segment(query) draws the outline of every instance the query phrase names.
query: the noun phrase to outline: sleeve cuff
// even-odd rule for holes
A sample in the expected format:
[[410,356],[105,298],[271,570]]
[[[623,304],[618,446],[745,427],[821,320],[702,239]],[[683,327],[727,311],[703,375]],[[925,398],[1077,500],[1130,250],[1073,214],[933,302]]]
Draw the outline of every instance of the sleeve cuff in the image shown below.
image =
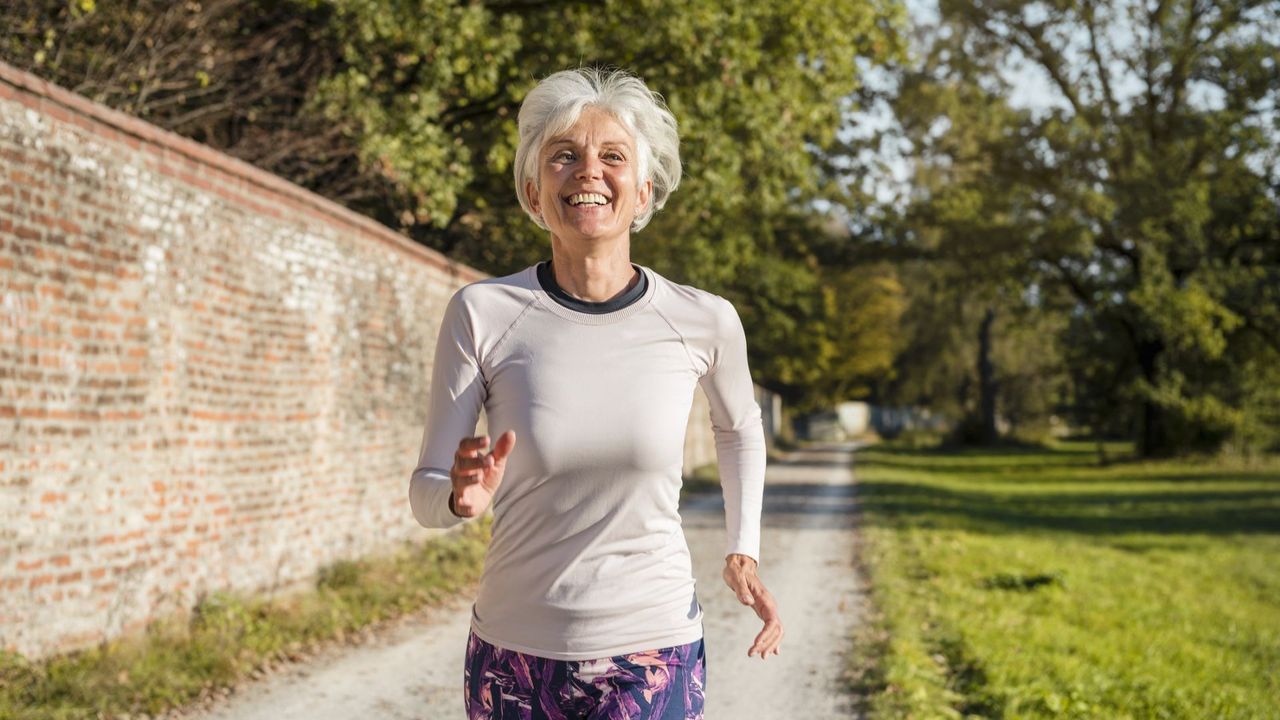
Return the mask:
[[467,520],[453,513],[451,508],[452,482],[447,478],[433,472],[425,472],[411,477],[409,493],[410,504],[414,517],[420,525],[430,528],[446,528],[455,526]]

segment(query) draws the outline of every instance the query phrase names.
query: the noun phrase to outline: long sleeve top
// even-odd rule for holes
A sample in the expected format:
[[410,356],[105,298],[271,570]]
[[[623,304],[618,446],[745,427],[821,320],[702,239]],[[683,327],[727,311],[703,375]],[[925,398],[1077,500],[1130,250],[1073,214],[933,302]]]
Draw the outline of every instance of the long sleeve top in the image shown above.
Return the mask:
[[472,628],[479,637],[497,646],[552,659],[587,660],[693,642],[702,636],[702,615],[678,510],[685,435],[696,382],[708,397],[726,513],[727,551],[759,559],[760,517],[766,454],[760,409],[755,400],[742,324],[732,304],[718,295],[670,281],[638,264],[647,285],[639,299],[613,312],[585,313],[556,302],[538,282],[537,267],[464,285],[448,301],[434,355],[429,406],[419,460],[410,480],[409,499],[415,519],[425,527],[448,527],[463,521],[449,510],[450,472],[459,440],[473,434],[483,406],[492,438],[514,428],[517,440],[493,499],[492,537],[473,610]]

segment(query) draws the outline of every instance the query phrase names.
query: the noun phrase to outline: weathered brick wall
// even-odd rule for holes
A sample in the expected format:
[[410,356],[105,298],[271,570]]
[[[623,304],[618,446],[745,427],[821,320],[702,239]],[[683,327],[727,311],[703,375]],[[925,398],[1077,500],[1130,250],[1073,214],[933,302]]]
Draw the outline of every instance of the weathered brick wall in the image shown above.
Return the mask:
[[[259,590],[287,586],[310,578],[324,563],[374,552],[426,532],[412,521],[406,487],[419,448],[438,318],[454,289],[483,276],[345,209],[250,166],[111,110],[0,63],[0,646],[33,657],[88,644],[142,625],[162,613],[187,607],[209,589]],[[694,465],[714,459],[704,398],[698,395],[686,458]]]

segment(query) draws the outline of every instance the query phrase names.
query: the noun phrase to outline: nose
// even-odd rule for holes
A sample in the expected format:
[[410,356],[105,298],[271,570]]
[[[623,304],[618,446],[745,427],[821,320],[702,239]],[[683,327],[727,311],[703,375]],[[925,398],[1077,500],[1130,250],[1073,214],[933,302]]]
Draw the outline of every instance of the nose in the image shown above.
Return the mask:
[[579,179],[598,179],[602,176],[603,164],[600,158],[593,154],[589,154],[583,157],[574,176]]

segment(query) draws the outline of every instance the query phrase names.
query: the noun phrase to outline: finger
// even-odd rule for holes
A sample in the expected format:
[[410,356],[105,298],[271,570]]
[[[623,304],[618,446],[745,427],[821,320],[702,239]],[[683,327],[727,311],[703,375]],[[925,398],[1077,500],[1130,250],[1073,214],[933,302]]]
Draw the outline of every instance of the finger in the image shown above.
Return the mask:
[[483,478],[490,464],[483,458],[470,459],[464,458],[456,461],[451,471],[451,477],[468,482],[473,482],[478,481]]
[[495,458],[497,462],[505,461],[514,448],[516,441],[516,434],[514,430],[508,430],[499,437],[490,456]]
[[780,645],[784,633],[781,623],[776,621],[767,624],[755,638],[748,652],[748,656],[758,654],[763,660],[770,654],[778,654]]
[[772,655],[776,655],[780,654],[780,650],[778,646],[779,638],[773,639],[761,639],[758,644],[754,645],[748,653],[749,658],[754,655],[759,657],[763,660]]
[[476,436],[472,437],[464,438],[459,442],[458,450],[454,453],[456,458],[467,458],[474,457],[484,448],[489,444],[489,438],[486,436]]
[[482,470],[490,467],[493,463],[490,456],[485,456],[456,458],[455,467],[460,470],[467,471]]
[[758,601],[754,607],[758,615],[766,624],[756,639],[748,653],[758,652],[763,660],[768,654],[777,654],[784,632],[777,606],[771,594],[764,588],[760,587]]
[[782,634],[782,627],[780,622],[767,622],[762,629],[757,635],[753,641],[752,648],[757,650],[774,647],[781,638]]

